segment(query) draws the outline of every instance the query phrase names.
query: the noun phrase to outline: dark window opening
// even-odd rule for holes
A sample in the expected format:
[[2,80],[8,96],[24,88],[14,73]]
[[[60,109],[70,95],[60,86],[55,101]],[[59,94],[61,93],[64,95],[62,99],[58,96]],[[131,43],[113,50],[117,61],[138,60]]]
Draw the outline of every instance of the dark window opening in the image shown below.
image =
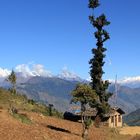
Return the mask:
[[114,121],[114,116],[111,116],[111,123],[115,122]]
[[121,115],[119,115],[118,118],[118,122],[121,122]]

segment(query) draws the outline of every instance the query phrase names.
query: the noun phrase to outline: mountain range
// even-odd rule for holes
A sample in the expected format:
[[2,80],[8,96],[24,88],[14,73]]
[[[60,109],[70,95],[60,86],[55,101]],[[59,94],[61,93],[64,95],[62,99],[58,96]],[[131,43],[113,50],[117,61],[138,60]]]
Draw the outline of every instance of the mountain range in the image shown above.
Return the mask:
[[[75,74],[69,72],[65,70],[60,74],[56,76],[40,76],[35,75],[33,76],[25,74],[21,72],[16,72],[17,78],[17,89],[19,92],[28,96],[28,98],[34,99],[34,100],[42,102],[46,104],[54,104],[55,108],[61,111],[65,111],[70,109],[71,91],[75,88],[76,84],[80,82],[89,83],[89,81],[87,81],[81,78]],[[117,85],[117,93],[114,91],[116,91],[113,81],[108,90],[112,92],[113,93],[115,93],[109,101],[112,106],[118,106],[122,108],[126,113],[127,114],[140,108],[140,104],[139,100],[140,98],[140,87],[139,80],[134,81],[134,78],[131,84],[130,80],[124,80],[127,82],[118,82]],[[0,78],[1,79],[0,86],[3,87],[7,88],[10,86],[8,82],[4,80],[4,76]],[[136,86],[131,86],[133,85],[137,85],[137,89]]]
[[46,104],[53,104],[58,110],[63,111],[68,110],[69,106],[69,104],[71,97],[70,93],[75,87],[77,83],[77,81],[70,81],[58,78],[54,78],[38,77],[31,77],[27,82],[19,84],[17,87],[18,91],[19,91],[27,95],[29,99],[30,98],[31,98],[35,100],[40,101]]

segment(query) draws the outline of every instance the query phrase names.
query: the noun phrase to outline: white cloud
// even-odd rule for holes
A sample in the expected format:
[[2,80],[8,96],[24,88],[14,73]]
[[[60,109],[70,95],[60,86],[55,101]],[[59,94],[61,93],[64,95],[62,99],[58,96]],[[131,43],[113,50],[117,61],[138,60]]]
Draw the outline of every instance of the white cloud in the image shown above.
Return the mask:
[[29,69],[29,65],[25,64],[21,64],[21,65],[16,66],[15,71],[19,73],[23,73],[21,74],[25,77],[31,76],[35,76],[32,72],[30,68]]
[[[23,64],[17,65],[14,69],[18,76],[22,76],[22,77],[26,78],[34,76],[50,77],[53,77],[54,76],[51,71],[50,71],[46,69],[45,68],[44,66],[40,64],[29,63],[27,64]],[[57,75],[57,77],[69,80],[79,80],[81,79],[76,73],[69,71],[67,67],[64,67],[61,72],[61,73]],[[7,77],[11,72],[11,70],[5,69],[0,68],[0,78]]]
[[16,65],[15,71],[19,73],[23,73],[22,74],[24,77],[35,76],[52,77],[52,73],[44,68],[44,66],[40,64],[22,64],[17,66]]
[[[14,70],[20,75],[26,78],[32,76],[37,76],[48,77],[52,77],[54,76],[51,71],[47,70],[44,66],[40,64],[29,63],[27,64],[21,64],[16,66]],[[76,73],[69,71],[67,67],[63,67],[63,68],[60,74],[59,74],[56,76],[63,79],[72,80],[82,80]],[[124,84],[131,84],[140,83],[140,76],[137,76],[133,77],[126,77],[122,79],[118,80],[117,79],[117,83]],[[12,71],[5,68],[0,68],[0,78],[3,79],[7,77],[11,72]],[[116,80],[110,79],[108,80],[112,83],[116,82],[114,81]],[[90,81],[91,79],[90,77],[86,79],[86,80]]]
[[90,82],[91,82],[91,77],[88,77],[86,80]]
[[51,72],[45,69],[43,65],[39,64],[37,64],[35,65],[34,63],[33,68],[32,70],[34,70],[31,72],[38,76],[48,77],[52,77],[53,76]]
[[3,78],[7,77],[11,72],[10,70],[6,69],[0,68],[0,77]]

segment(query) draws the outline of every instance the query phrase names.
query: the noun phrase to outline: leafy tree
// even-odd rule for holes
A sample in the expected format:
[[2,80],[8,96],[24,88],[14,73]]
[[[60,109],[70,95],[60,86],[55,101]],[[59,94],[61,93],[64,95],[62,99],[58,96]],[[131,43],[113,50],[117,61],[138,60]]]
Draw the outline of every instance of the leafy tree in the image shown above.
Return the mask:
[[98,99],[97,98],[96,94],[94,90],[92,90],[91,86],[90,86],[86,84],[78,84],[74,90],[72,91],[72,95],[73,97],[71,101],[73,103],[80,103],[81,107],[81,119],[83,127],[83,133],[82,135],[85,140],[89,139],[88,138],[88,130],[91,123],[91,119],[86,115],[87,109],[87,107],[90,105],[88,104],[94,102]]
[[[102,77],[104,73],[103,68],[105,62],[104,61],[105,56],[105,51],[107,50],[104,46],[105,41],[106,41],[110,38],[109,33],[103,28],[106,26],[110,24],[111,23],[107,20],[105,15],[103,14],[102,13],[99,17],[95,18],[94,13],[89,17],[90,22],[96,30],[94,34],[95,37],[97,41],[96,45],[97,47],[92,49],[92,52],[93,56],[90,60],[89,62],[90,66],[90,71],[91,81],[90,85],[91,85],[93,90],[95,90],[99,98],[97,105],[96,103],[97,112],[98,110],[97,116],[101,118],[109,111],[110,107],[108,103],[109,98],[112,94],[108,92],[107,91],[109,85],[109,81],[106,80],[105,82],[102,78]],[[100,5],[99,0],[89,0],[89,5],[87,6],[94,11],[95,7],[96,8]],[[93,105],[91,104],[93,107],[95,104],[94,102]]]
[[11,74],[10,74],[7,79],[12,85],[11,93],[12,91],[12,93],[16,93],[16,84],[17,78],[15,72],[12,70]]

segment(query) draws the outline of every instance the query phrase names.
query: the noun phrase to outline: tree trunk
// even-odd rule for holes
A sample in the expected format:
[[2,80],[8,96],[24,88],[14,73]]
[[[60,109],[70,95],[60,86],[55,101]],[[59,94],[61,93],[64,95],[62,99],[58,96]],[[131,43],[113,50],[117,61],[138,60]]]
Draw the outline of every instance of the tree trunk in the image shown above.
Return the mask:
[[85,126],[85,124],[83,124],[83,135],[82,133],[83,140],[89,140],[88,137],[88,130]]
[[101,123],[101,116],[99,115],[97,115],[95,119],[95,125],[94,123],[95,127],[99,128]]
[[88,137],[88,128],[86,124],[86,116],[82,116],[83,119],[82,120],[83,132],[82,134],[83,140],[89,140]]

